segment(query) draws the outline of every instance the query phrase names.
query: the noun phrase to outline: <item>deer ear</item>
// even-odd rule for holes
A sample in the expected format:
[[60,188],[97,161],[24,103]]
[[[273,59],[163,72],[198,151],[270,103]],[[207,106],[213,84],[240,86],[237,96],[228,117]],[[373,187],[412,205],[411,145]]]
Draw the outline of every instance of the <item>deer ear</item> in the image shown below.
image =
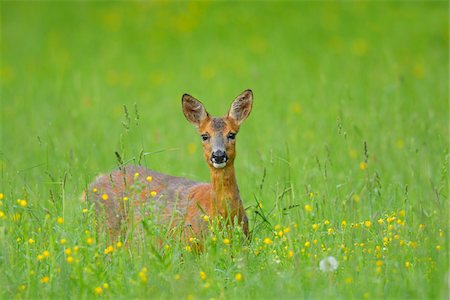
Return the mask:
[[232,104],[230,109],[228,113],[228,116],[235,120],[239,126],[247,117],[248,117],[251,111],[253,102],[253,94],[251,90],[247,89],[236,98]]
[[185,93],[182,97],[182,109],[186,119],[197,127],[206,119],[210,116],[209,115],[208,113],[201,102],[193,97]]

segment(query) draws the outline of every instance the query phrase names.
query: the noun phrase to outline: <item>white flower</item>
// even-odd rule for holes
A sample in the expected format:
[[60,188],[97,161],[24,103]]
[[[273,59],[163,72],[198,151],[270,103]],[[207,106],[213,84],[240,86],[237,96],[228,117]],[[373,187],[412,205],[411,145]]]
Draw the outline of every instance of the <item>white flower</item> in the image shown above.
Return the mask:
[[338,262],[334,257],[330,256],[327,257],[321,260],[319,266],[321,271],[326,272],[330,272],[335,271],[338,267]]

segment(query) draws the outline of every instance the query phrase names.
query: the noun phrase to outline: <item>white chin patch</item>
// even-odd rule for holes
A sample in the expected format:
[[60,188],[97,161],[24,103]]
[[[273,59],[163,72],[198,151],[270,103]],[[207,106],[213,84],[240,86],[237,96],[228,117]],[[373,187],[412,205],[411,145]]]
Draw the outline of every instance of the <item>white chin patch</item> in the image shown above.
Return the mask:
[[220,169],[225,167],[226,166],[226,162],[224,162],[219,164],[217,163],[212,163],[214,167]]

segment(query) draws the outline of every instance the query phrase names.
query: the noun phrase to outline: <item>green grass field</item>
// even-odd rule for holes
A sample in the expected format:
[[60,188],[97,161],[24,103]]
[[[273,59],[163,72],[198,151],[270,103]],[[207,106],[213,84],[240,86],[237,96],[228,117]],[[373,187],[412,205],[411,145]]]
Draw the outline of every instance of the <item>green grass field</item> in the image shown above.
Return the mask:
[[[449,108],[448,104],[449,38],[448,3],[444,1],[422,2],[289,2],[101,3],[1,1],[1,7],[0,282],[2,299],[122,298],[205,299],[382,299],[447,299],[449,295],[449,185],[448,180]],[[124,245],[110,244],[96,234],[92,206],[79,200],[84,189],[97,175],[117,168],[116,151],[130,164],[139,164],[164,173],[207,182],[209,174],[201,152],[201,141],[195,129],[185,120],[181,108],[181,95],[186,92],[201,100],[212,115],[225,114],[236,95],[250,87],[255,96],[253,111],[238,135],[236,174],[254,238],[248,244],[224,231],[207,240],[202,255],[189,251],[188,245],[172,241],[161,249],[151,247],[152,230],[147,230],[147,238]],[[330,255],[340,264],[335,271],[321,271],[319,262]]]

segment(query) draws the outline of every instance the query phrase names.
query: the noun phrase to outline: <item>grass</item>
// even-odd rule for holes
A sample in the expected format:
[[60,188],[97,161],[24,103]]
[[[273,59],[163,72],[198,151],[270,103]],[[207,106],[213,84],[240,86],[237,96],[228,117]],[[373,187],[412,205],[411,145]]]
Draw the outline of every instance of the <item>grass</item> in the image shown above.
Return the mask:
[[[290,2],[98,3],[1,2],[1,99],[0,268],[1,298],[186,298],[190,299],[277,298],[394,298],[446,299],[449,295],[448,110],[448,4],[444,2]],[[226,244],[227,232],[217,232],[216,240],[208,239],[205,253],[197,255],[176,241],[160,250],[152,250],[150,228],[147,237],[126,247],[107,244],[96,233],[92,208],[79,200],[83,190],[96,175],[116,168],[115,150],[129,163],[140,163],[152,169],[207,182],[209,175],[200,150],[200,138],[181,113],[181,95],[186,92],[202,100],[213,115],[225,114],[233,98],[246,88],[252,88],[256,97],[253,111],[239,133],[236,168],[240,190],[253,231],[253,241],[244,243],[234,235],[231,242]],[[330,255],[340,263],[336,271],[321,272],[319,262]]]

